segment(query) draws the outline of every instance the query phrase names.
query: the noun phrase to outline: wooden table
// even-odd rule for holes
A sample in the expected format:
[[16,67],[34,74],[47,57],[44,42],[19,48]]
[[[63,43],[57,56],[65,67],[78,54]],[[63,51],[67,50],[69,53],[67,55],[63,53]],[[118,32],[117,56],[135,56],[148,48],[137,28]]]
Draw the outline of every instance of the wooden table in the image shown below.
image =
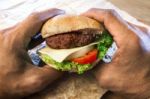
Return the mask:
[[138,20],[143,22],[149,25],[150,25],[150,0],[107,0],[113,3],[114,5],[123,10],[124,10],[134,17],[138,19]]

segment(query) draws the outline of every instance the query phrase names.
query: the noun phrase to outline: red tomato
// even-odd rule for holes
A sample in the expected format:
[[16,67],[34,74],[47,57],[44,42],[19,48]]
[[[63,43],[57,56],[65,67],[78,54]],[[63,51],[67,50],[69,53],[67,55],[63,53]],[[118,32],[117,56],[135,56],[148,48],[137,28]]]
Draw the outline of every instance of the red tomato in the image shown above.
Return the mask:
[[84,56],[77,58],[71,60],[71,61],[81,64],[86,64],[93,63],[95,60],[96,62],[98,51],[99,50],[95,49],[91,51]]

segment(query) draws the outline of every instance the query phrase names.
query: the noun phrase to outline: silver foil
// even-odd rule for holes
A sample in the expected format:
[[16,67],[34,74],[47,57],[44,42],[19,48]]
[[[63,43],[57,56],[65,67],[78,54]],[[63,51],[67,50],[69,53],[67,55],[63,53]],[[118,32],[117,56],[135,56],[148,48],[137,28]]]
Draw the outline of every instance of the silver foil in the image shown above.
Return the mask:
[[[33,64],[38,66],[41,60],[38,54],[38,50],[39,50],[45,47],[46,45],[46,43],[44,42],[34,48],[30,50],[28,50],[28,53],[33,63]],[[112,60],[114,55],[117,50],[117,46],[115,42],[113,42],[113,43],[109,49],[108,50],[106,54],[102,60],[106,63],[110,63]]]

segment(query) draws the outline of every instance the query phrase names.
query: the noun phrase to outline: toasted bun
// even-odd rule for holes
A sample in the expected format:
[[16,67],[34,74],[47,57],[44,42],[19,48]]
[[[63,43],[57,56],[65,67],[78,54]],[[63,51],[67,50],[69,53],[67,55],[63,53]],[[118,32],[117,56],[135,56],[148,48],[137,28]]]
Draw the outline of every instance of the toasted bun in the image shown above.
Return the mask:
[[44,38],[57,34],[65,33],[68,32],[80,30],[88,28],[92,29],[96,29],[102,31],[103,31],[103,27],[100,23],[93,19],[83,16],[67,15],[59,15],[55,17],[51,19],[50,19],[43,25],[42,30],[42,37]]

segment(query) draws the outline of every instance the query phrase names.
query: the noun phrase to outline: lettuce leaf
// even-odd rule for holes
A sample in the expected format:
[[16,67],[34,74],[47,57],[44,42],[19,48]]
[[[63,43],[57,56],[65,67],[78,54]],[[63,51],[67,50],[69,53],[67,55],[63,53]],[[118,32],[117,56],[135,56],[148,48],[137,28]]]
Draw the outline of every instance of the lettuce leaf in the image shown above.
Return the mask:
[[98,57],[99,59],[103,59],[103,58],[105,55],[108,49],[112,44],[113,42],[113,38],[112,37],[106,29],[102,34],[102,36],[100,38],[99,42],[97,46],[97,48],[99,51]]
[[45,63],[53,65],[54,68],[58,70],[65,71],[71,71],[76,70],[78,74],[82,74],[86,71],[92,68],[92,65],[90,64],[80,64],[72,62],[66,61],[65,61],[61,63],[57,62],[47,55],[45,54],[40,54],[40,57]]

